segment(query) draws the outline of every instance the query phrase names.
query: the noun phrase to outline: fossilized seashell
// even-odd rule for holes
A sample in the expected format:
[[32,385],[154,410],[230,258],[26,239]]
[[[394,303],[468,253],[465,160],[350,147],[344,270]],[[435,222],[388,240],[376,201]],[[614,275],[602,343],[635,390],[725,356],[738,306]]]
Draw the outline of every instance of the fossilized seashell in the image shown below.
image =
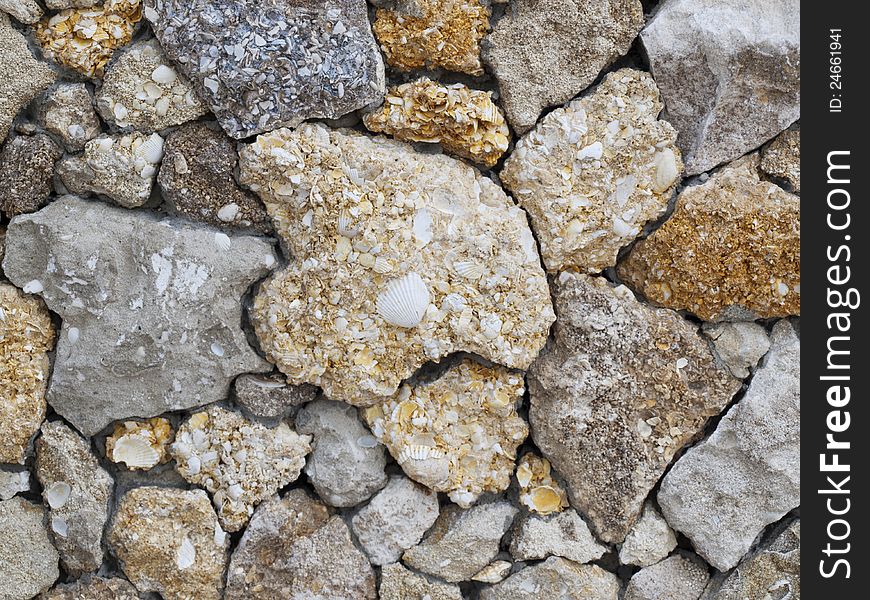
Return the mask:
[[214,236],[216,246],[222,251],[226,251],[230,250],[231,246],[231,240],[228,235],[222,232],[217,232]]
[[430,459],[430,458],[435,459],[445,457],[445,452],[435,447],[419,445],[407,445],[401,452],[397,460],[401,463],[410,460],[420,461]]
[[521,487],[526,487],[531,480],[533,475],[532,471],[529,466],[525,463],[524,463],[517,467],[516,473],[516,477],[518,482]]
[[461,276],[468,279],[475,280],[480,279],[483,275],[485,271],[483,265],[472,261],[461,261],[454,263],[454,270]]
[[419,405],[414,402],[406,400],[400,403],[396,409],[395,420],[401,425],[407,424],[412,419],[414,415],[419,409]]
[[668,189],[677,179],[679,175],[675,153],[669,148],[665,148],[655,155],[655,162],[656,170],[655,174],[654,191],[661,193]]
[[340,235],[350,238],[352,238],[358,235],[361,230],[357,221],[349,211],[345,209],[340,212],[337,223],[337,230]]
[[383,274],[390,272],[392,270],[392,266],[389,260],[383,257],[376,257],[373,267],[374,271],[378,273]]
[[561,496],[556,490],[548,486],[540,486],[531,491],[529,495],[532,504],[537,512],[544,515],[557,511],[561,508]]
[[126,435],[118,439],[115,443],[111,459],[116,463],[123,462],[129,469],[149,469],[158,464],[160,457],[159,453],[154,449],[145,437],[138,435]]
[[62,518],[54,515],[51,519],[51,527],[54,532],[62,537],[66,538],[68,534],[68,525],[66,521]]
[[170,85],[176,80],[177,75],[174,69],[166,65],[161,64],[154,69],[151,76],[152,80],[158,83]]
[[194,564],[196,557],[196,550],[189,538],[185,537],[176,552],[176,564],[179,569],[186,569],[190,567]]
[[135,151],[135,156],[144,158],[148,162],[152,164],[157,164],[162,160],[163,154],[163,147],[164,141],[159,135],[155,133],[142,142]]
[[45,491],[45,498],[51,509],[56,509],[61,507],[68,501],[71,494],[71,486],[65,482],[58,481],[51,484]]
[[425,283],[417,273],[411,272],[400,278],[390,281],[387,285],[385,290],[378,295],[376,302],[376,308],[379,315],[387,322],[396,326],[410,328],[420,323],[430,302],[430,297],[428,289]]

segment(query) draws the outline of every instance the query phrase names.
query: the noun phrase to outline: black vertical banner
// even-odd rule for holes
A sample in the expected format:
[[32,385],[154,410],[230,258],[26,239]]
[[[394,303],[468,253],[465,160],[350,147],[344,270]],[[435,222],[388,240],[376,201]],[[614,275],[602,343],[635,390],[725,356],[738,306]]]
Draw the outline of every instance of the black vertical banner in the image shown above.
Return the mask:
[[867,42],[863,16],[858,10],[862,3],[842,1],[802,3],[802,69],[801,161],[802,243],[802,423],[801,582],[805,600],[867,598],[867,492],[870,479],[866,466],[870,456],[870,416],[867,409],[867,394],[870,375],[867,347],[867,268],[870,213],[867,209],[866,181],[870,176],[866,135],[868,103],[867,64],[862,55]]

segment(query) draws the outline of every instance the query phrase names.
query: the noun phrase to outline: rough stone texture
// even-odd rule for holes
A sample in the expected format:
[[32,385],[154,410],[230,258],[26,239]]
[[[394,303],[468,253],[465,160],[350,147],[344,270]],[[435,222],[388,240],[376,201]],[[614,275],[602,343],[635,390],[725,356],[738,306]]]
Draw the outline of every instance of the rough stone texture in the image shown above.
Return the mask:
[[[696,558],[694,559],[677,554],[648,567],[642,569],[633,575],[627,587],[623,600],[697,600],[703,592],[709,579],[709,575],[706,565]],[[757,598],[761,600],[763,596],[746,596],[746,598]]]
[[427,536],[421,543],[405,551],[402,562],[415,569],[452,583],[469,580],[492,561],[498,553],[501,538],[506,533],[518,511],[508,502],[500,501],[464,509],[449,504],[442,512]]
[[0,598],[7,600],[27,600],[47,589],[59,577],[58,564],[58,554],[51,542],[44,525],[45,513],[44,509],[19,497],[15,497],[5,501],[0,501],[0,538],[3,542],[0,546]]
[[800,313],[800,199],[771,183],[760,181],[758,173],[758,155],[754,154],[730,165],[703,184],[686,188],[678,197],[674,214],[649,237],[638,242],[620,264],[617,272],[627,284],[657,305],[688,310],[704,320],[746,320],[794,315]]
[[72,583],[57,585],[49,591],[40,596],[38,600],[138,600],[142,598],[135,588],[127,581],[118,577],[108,578],[86,576]]
[[665,558],[677,545],[677,540],[675,534],[661,515],[651,504],[647,503],[640,518],[628,533],[619,551],[619,559],[622,564],[646,567],[658,562]]
[[526,453],[520,460],[515,474],[519,488],[519,502],[530,511],[543,515],[559,512],[569,506],[567,493],[564,489],[551,475],[551,466],[549,461],[532,453]]
[[721,572],[736,565],[765,526],[777,520],[799,504],[800,464],[799,436],[800,432],[800,341],[791,325],[783,319],[775,325],[771,338],[771,348],[742,400],[727,413],[711,436],[681,457],[663,480],[657,497],[668,524],[690,538],[697,552]]
[[430,600],[464,600],[459,587],[455,585],[429,581],[423,576],[408,570],[399,563],[385,565],[381,571],[381,580],[379,588],[379,600],[409,600],[426,598]]
[[129,43],[133,36],[135,25],[141,18],[140,0],[104,0],[101,5],[91,8],[69,8],[42,20],[35,26],[35,37],[42,47],[43,54],[63,66],[74,70],[88,77],[98,79],[102,77],[105,67],[116,49]]
[[745,560],[722,581],[712,581],[703,597],[704,600],[743,600],[747,598],[776,598],[783,599],[800,599],[800,521],[795,521],[776,536],[770,544]]
[[586,524],[577,512],[572,509],[568,509],[563,512],[547,517],[531,514],[522,516],[514,526],[510,547],[511,555],[517,560],[532,560],[543,559],[551,555],[563,557],[578,563],[588,563],[601,557],[609,549],[596,541]]
[[36,433],[46,414],[45,392],[49,373],[49,359],[47,354],[54,346],[55,334],[50,315],[42,301],[6,283],[0,283],[0,362],[0,426],[0,463],[15,463],[24,464],[27,448],[32,437]]
[[96,99],[97,108],[104,119],[120,128],[133,128],[147,132],[151,132],[178,125],[197,118],[209,112],[206,105],[198,96],[187,78],[177,72],[163,52],[157,40],[152,39],[136,43],[119,53],[108,67]]
[[94,109],[92,97],[86,85],[82,83],[61,83],[47,91],[39,106],[37,115],[39,124],[49,132],[58,136],[68,151],[77,152],[82,150],[87,142],[100,134],[101,130],[100,121]]
[[247,420],[240,414],[215,405],[202,412],[195,413],[180,427],[170,451],[176,462],[176,470],[191,483],[204,486],[211,494],[221,523],[227,531],[238,531],[246,525],[257,504],[276,493],[278,489],[296,480],[305,464],[305,455],[310,452],[311,436],[299,435],[285,423],[281,423],[275,428],[268,428],[261,424]]
[[284,126],[294,127],[308,118],[336,118],[382,99],[384,90],[384,65],[371,31],[365,0],[329,0],[322,2],[291,0],[271,0],[266,8],[256,0],[146,0],[145,14],[166,53],[195,84],[227,133],[238,139]]
[[169,135],[164,146],[164,155],[157,181],[164,197],[170,206],[181,216],[220,227],[249,228],[265,231],[269,224],[269,219],[261,202],[252,194],[238,187],[233,174],[238,162],[234,141],[222,131],[207,123],[192,123],[179,128]]
[[486,367],[467,359],[445,371],[437,380],[404,386],[392,398],[365,411],[365,416],[374,434],[388,449],[408,476],[434,490],[447,493],[452,501],[467,509],[483,492],[502,492],[509,486],[518,447],[528,435],[528,425],[516,412],[525,390],[522,377],[501,367]]
[[4,469],[0,469],[0,500],[7,500],[19,493],[28,491],[30,488],[30,475],[29,471],[8,471]]
[[56,10],[60,10],[70,8],[83,8],[92,7],[102,3],[102,0],[44,0],[45,4],[49,9]]
[[582,565],[557,557],[550,557],[546,561],[525,568],[497,584],[480,592],[480,600],[540,600],[544,598],[555,600],[617,600],[620,588],[619,580],[615,575],[595,565]]
[[[15,217],[8,227],[4,272],[16,284],[40,291],[48,306],[63,319],[48,398],[54,408],[85,435],[92,435],[116,419],[155,416],[164,412],[202,405],[225,398],[232,378],[241,373],[268,369],[268,365],[249,347],[241,327],[241,298],[250,284],[264,276],[276,259],[268,241],[244,236],[233,237],[227,250],[226,236],[213,230],[172,221],[161,221],[148,211],[130,211],[66,196],[34,214]],[[112,240],[128,240],[121,246]]]
[[798,125],[783,132],[768,145],[762,149],[760,165],[762,171],[771,177],[785,181],[794,193],[800,194],[800,127]]
[[305,473],[318,494],[327,504],[337,507],[349,507],[362,503],[387,484],[387,477],[384,471],[386,464],[386,453],[383,446],[376,443],[360,418],[356,409],[346,404],[326,399],[321,399],[304,406],[296,416],[296,429],[301,433],[313,436],[312,451],[305,465]]
[[767,141],[800,117],[800,13],[798,0],[746,0],[724,3],[718,0],[675,0],[660,5],[640,37],[649,60],[652,72],[665,100],[668,119],[679,131],[678,144],[683,152],[687,174],[697,174],[738,157]]
[[424,77],[416,81],[389,88],[383,105],[364,116],[363,122],[370,131],[386,133],[404,141],[439,143],[444,151],[490,167],[494,166],[508,147],[510,133],[502,113],[491,98],[492,92],[474,90],[460,83],[443,85]]
[[124,573],[140,592],[157,592],[166,600],[185,600],[189,598],[200,600],[218,600],[222,597],[224,572],[228,557],[229,538],[221,528],[205,492],[201,490],[185,491],[171,488],[141,487],[127,492],[121,499],[108,534],[108,543],[119,560]]
[[439,514],[439,505],[437,494],[403,476],[399,475],[391,477],[386,487],[375,495],[352,519],[352,528],[357,538],[367,554],[371,563],[375,565],[385,565],[399,560],[403,551],[419,543],[426,531],[433,525]]
[[291,490],[283,499],[275,496],[259,506],[233,555],[228,574],[226,600],[271,600],[277,598],[292,600],[331,600],[335,599],[360,600],[376,598],[374,573],[364,555],[353,545],[348,528],[339,516],[330,517],[325,506],[309,497],[302,489]]
[[763,326],[750,322],[738,322],[732,323],[726,323],[705,324],[701,330],[713,341],[714,351],[717,356],[728,368],[735,377],[745,379],[761,358],[770,349],[770,342],[766,331]]
[[81,195],[93,193],[107,196],[123,207],[134,208],[143,205],[150,197],[156,173],[163,155],[163,139],[156,133],[149,135],[133,132],[132,134],[113,136],[103,135],[86,143],[84,154],[64,158],[57,166],[57,174],[69,192]]
[[[14,118],[29,102],[55,81],[57,74],[47,65],[34,59],[23,35],[12,27],[9,17],[4,13],[0,13],[0,140],[6,139]],[[22,77],[21,73],[26,73],[27,77]]]
[[283,129],[263,136],[241,150],[241,179],[261,196],[294,262],[262,285],[250,314],[263,349],[294,384],[305,382],[320,385],[328,397],[356,404],[374,404],[376,397],[394,394],[401,382],[424,364],[463,349],[509,367],[526,368],[544,344],[553,316],[547,284],[525,215],[495,183],[467,165],[446,156],[417,154],[407,144],[383,138],[372,138],[350,131],[335,131],[318,124],[304,124],[294,131]]
[[234,399],[235,403],[253,416],[266,419],[276,419],[286,415],[292,416],[299,407],[314,400],[317,396],[318,392],[317,388],[308,384],[298,385],[288,385],[283,374],[271,375],[261,375],[245,374],[238,377],[233,383]]
[[520,135],[531,129],[544,109],[567,101],[590,85],[604,68],[626,53],[644,23],[643,9],[640,0],[519,0],[511,3],[511,7],[483,43],[483,59],[498,81],[502,100],[509,122]]
[[428,68],[461,72],[476,76],[485,74],[480,59],[480,42],[489,29],[489,6],[482,0],[381,0],[372,2],[381,7],[377,10],[373,29],[389,65],[401,70]]
[[46,135],[39,134],[32,136],[18,136],[7,142],[0,153],[0,181],[4,182],[0,190],[0,209],[9,217],[24,213],[34,212],[46,203],[52,191],[52,181],[54,164],[63,154],[63,150]]
[[697,328],[671,311],[652,308],[638,302],[625,286],[612,287],[606,280],[565,272],[558,278],[555,288],[555,303],[559,318],[555,327],[555,339],[530,369],[528,379],[531,396],[530,420],[535,443],[567,482],[573,506],[589,518],[598,536],[606,542],[621,542],[641,512],[646,497],[680,449],[700,435],[708,418],[718,414],[739,388],[741,383],[716,364]]
[[129,470],[147,470],[159,464],[168,462],[170,458],[168,450],[169,443],[174,439],[174,433],[171,424],[167,419],[158,417],[142,421],[125,421],[117,423],[111,435],[107,437],[105,442],[106,458],[117,464],[124,464]]
[[38,21],[43,15],[43,11],[39,4],[34,0],[0,0],[0,10],[7,13],[23,24],[32,24]]
[[656,120],[663,107],[655,83],[647,73],[630,69],[622,69],[608,75],[594,91],[548,114],[535,129],[520,140],[501,172],[501,180],[532,217],[532,226],[541,244],[541,253],[549,272],[556,273],[569,268],[594,273],[615,265],[618,251],[637,237],[646,224],[663,214],[679,180],[682,164],[675,144],[676,132],[667,122]]
[[66,571],[74,575],[97,570],[103,562],[102,537],[104,528],[109,516],[109,502],[114,483],[110,475],[100,466],[87,441],[61,422],[44,423],[41,429],[41,435],[36,442],[36,474],[43,489],[43,498],[49,509],[49,522],[55,547],[59,550],[61,561]]

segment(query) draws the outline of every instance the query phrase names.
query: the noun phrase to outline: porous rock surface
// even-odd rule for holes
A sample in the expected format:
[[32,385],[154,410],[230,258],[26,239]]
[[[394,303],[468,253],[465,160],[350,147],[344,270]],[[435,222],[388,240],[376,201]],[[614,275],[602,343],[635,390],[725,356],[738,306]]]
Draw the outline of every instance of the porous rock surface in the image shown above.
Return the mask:
[[27,294],[7,283],[0,283],[0,396],[3,400],[0,404],[0,463],[15,463],[24,464],[27,448],[31,439],[38,430],[46,412],[45,392],[49,375],[49,359],[47,353],[54,347],[55,333],[51,318],[43,302],[38,298]]
[[247,523],[257,504],[274,494],[281,488],[297,479],[305,463],[305,457],[310,451],[311,436],[298,434],[283,421],[274,429],[248,420],[239,413],[214,405],[204,411],[195,413],[179,428],[170,452],[176,463],[176,470],[191,483],[204,486],[211,494],[220,522],[227,531],[238,531]]
[[[632,576],[625,593],[624,600],[697,600],[704,591],[709,579],[709,574],[706,566],[696,558],[676,554],[653,565],[643,568]],[[750,598],[762,596],[747,596]]]
[[158,134],[147,135],[136,132],[131,134],[112,136],[101,136],[86,143],[83,155],[66,156],[58,165],[57,173],[67,191],[80,195],[97,194],[107,196],[124,208],[134,208],[144,205],[150,197],[156,173],[163,155],[163,138]]
[[3,542],[0,546],[0,596],[6,600],[27,600],[49,588],[58,577],[58,554],[51,542],[44,525],[45,509],[20,497],[15,497],[8,500],[0,501],[0,538]]
[[504,107],[510,123],[517,132],[522,134],[531,129],[544,109],[567,101],[582,91],[594,81],[602,70],[628,50],[644,23],[643,9],[640,0],[519,0],[513,2],[483,43],[483,59],[497,79]]
[[[28,103],[55,81],[57,75],[48,65],[35,59],[32,54],[23,35],[13,28],[9,17],[0,11],[0,140],[5,139],[9,132],[14,118]],[[26,77],[20,74],[27,73]]]
[[570,508],[555,515],[545,516],[531,514],[520,517],[513,528],[510,549],[511,555],[518,561],[543,559],[549,556],[559,556],[581,564],[590,562],[599,558],[607,551],[607,547],[597,542],[584,521],[576,511]]
[[28,24],[32,24],[38,21],[44,13],[41,7],[35,0],[0,0],[0,11],[7,13],[21,23]]
[[354,515],[351,522],[353,531],[373,565],[385,565],[399,561],[403,551],[416,545],[439,516],[439,506],[437,494],[425,487],[403,476],[391,476],[386,486],[374,496],[370,502]]
[[101,131],[99,119],[93,105],[93,100],[90,92],[84,83],[60,83],[48,90],[38,108],[37,116],[39,124],[47,131],[57,136],[69,151],[77,152],[83,149],[86,142],[98,136]]
[[698,329],[671,311],[653,309],[637,301],[625,286],[614,287],[604,279],[565,272],[556,281],[555,302],[559,319],[555,327],[555,338],[530,369],[528,381],[531,397],[530,420],[534,442],[567,482],[572,504],[590,520],[598,536],[606,542],[621,542],[641,513],[644,500],[679,450],[700,435],[707,419],[723,410],[741,383],[716,363]]
[[431,600],[464,600],[459,586],[435,581],[431,581],[422,575],[413,572],[407,569],[400,563],[392,563],[384,566],[381,570],[381,580],[379,588],[379,600],[407,600],[413,598],[427,598]]
[[647,223],[663,214],[678,182],[682,167],[679,150],[675,147],[676,131],[666,122],[657,119],[662,107],[655,81],[646,73],[631,69],[621,69],[610,74],[590,93],[548,114],[535,129],[522,138],[506,162],[501,174],[502,182],[531,216],[532,226],[541,245],[541,253],[548,271],[556,273],[569,268],[594,273],[615,265],[618,251],[637,237]]
[[16,471],[0,469],[0,500],[7,500],[13,497],[20,492],[27,492],[30,488],[30,475],[29,471]]
[[294,127],[309,118],[336,118],[382,99],[384,90],[384,66],[369,25],[365,0],[272,0],[262,8],[258,0],[145,0],[145,16],[151,23],[164,51],[198,87],[199,92],[230,136],[239,139],[283,126]]
[[515,573],[503,581],[481,591],[479,600],[538,600],[542,598],[597,600],[618,600],[620,585],[617,576],[596,565],[581,565],[560,557],[550,557],[545,561],[529,566]]
[[34,212],[47,202],[52,192],[52,181],[55,163],[63,154],[63,150],[46,134],[37,134],[33,136],[17,136],[7,142],[0,153],[0,181],[4,181],[0,193],[0,209],[9,217],[24,213]]
[[501,539],[509,528],[518,511],[509,502],[500,501],[464,509],[451,505],[445,508],[428,534],[421,543],[405,551],[402,562],[418,571],[438,577],[451,583],[469,580],[497,556]]
[[318,395],[317,387],[306,384],[296,386],[288,384],[283,374],[267,375],[244,374],[237,377],[233,384],[233,398],[236,404],[255,417],[266,419],[275,419],[287,415],[292,416],[300,406],[313,401]]
[[38,600],[141,600],[142,596],[137,591],[129,582],[119,577],[97,577],[85,576],[72,583],[58,585],[42,595]]
[[774,327],[771,337],[771,348],[743,398],[727,412],[711,436],[682,456],[663,479],[657,498],[667,522],[690,539],[698,553],[720,571],[726,571],[737,564],[763,529],[800,504],[800,461],[800,341],[788,320],[781,320]]
[[444,151],[490,167],[494,166],[508,147],[510,133],[501,111],[492,99],[492,93],[472,89],[460,83],[443,85],[424,77],[418,80],[389,88],[382,106],[366,114],[362,121],[370,131],[386,133],[404,141],[439,143]]
[[234,177],[238,161],[234,141],[217,127],[207,123],[198,122],[185,125],[177,129],[168,136],[164,145],[164,154],[157,180],[164,198],[176,213],[191,220],[200,221],[216,226],[242,229],[249,228],[262,231],[268,228],[269,219],[261,202],[251,193],[240,188]]
[[705,183],[685,188],[678,196],[674,213],[665,223],[648,237],[638,242],[618,266],[618,273],[624,282],[656,305],[687,310],[706,321],[729,320],[747,320],[795,315],[800,313],[800,199],[771,183],[759,180],[758,155],[752,154],[724,168]]
[[484,0],[372,0],[378,8],[373,25],[374,32],[389,65],[401,70],[428,68],[460,72],[476,76],[485,74],[480,58],[480,42],[489,29],[490,10]]
[[275,598],[286,598],[290,600],[331,600],[337,598],[352,600],[372,600],[376,598],[374,572],[362,552],[353,545],[348,527],[339,516],[330,516],[325,506],[314,500],[301,489],[289,491],[283,498],[275,496],[260,505],[233,555],[228,571],[226,596],[227,600],[269,600]]
[[654,77],[662,93],[667,109],[667,118],[679,132],[678,143],[683,153],[688,175],[697,174],[734,159],[759,146],[796,121],[800,115],[800,13],[798,0],[744,0],[724,3],[717,0],[672,0],[660,4],[640,36]]
[[346,507],[360,504],[386,485],[387,477],[384,471],[386,464],[386,452],[382,445],[376,444],[360,418],[357,409],[344,403],[321,399],[304,406],[297,414],[295,421],[297,431],[312,436],[312,451],[305,464],[305,472],[321,499],[331,506]]
[[157,131],[195,119],[209,112],[204,103],[195,92],[187,78],[179,74],[162,51],[156,39],[136,43],[118,53],[107,70],[96,98],[96,106],[104,119],[120,128],[133,128],[147,132]]
[[504,491],[510,483],[517,448],[528,436],[528,425],[517,413],[525,388],[521,376],[500,367],[486,367],[467,359],[449,369],[434,381],[404,386],[391,398],[364,411],[365,417],[374,434],[388,449],[408,476],[438,492],[446,492],[452,501],[465,508],[471,505],[482,493]]
[[186,490],[147,486],[133,489],[122,495],[107,536],[108,545],[119,560],[122,571],[140,592],[158,592],[165,600],[184,600],[188,598],[207,600],[218,600],[222,597],[224,573],[228,558],[229,538],[221,528],[205,492],[201,490]]
[[723,322],[705,324],[702,329],[705,335],[712,340],[715,354],[728,368],[734,376],[743,379],[747,377],[751,369],[755,368],[761,358],[770,349],[770,342],[766,331],[763,326],[753,322]]
[[109,517],[109,502],[114,483],[112,477],[100,466],[87,441],[60,421],[44,423],[36,443],[36,475],[43,489],[43,498],[49,509],[48,519],[54,544],[67,571],[76,575],[97,570],[103,562],[102,538],[105,525]]
[[329,398],[367,406],[396,391],[401,381],[425,363],[463,349],[509,367],[526,368],[544,344],[553,315],[546,281],[526,218],[495,183],[470,167],[446,156],[417,154],[407,144],[306,123],[293,131],[284,129],[263,135],[240,151],[241,180],[262,198],[293,261],[261,286],[250,315],[263,350],[293,384],[306,382],[321,386]]
[[[162,221],[149,212],[132,212],[72,197],[61,198],[39,212],[14,218],[7,231],[7,250],[3,265],[7,277],[20,286],[39,291],[49,308],[63,319],[48,396],[53,408],[86,435],[92,435],[117,418],[156,416],[168,410],[193,407],[222,399],[237,373],[267,370],[268,366],[249,346],[240,327],[240,299],[250,284],[266,274],[275,260],[271,244],[257,238],[236,236],[227,250],[215,230],[172,221]],[[111,244],[116,239],[128,239],[128,245]]]
[[769,176],[776,179],[785,181],[791,191],[800,194],[800,127],[797,125],[786,130],[776,137],[772,142],[762,149],[760,165],[761,170]]
[[629,532],[619,550],[620,563],[646,567],[663,560],[677,545],[676,535],[656,508],[649,503],[644,506],[641,516]]
[[770,542],[746,558],[722,580],[715,580],[711,582],[702,598],[706,600],[742,600],[746,598],[800,598],[800,521],[796,520],[778,533]]

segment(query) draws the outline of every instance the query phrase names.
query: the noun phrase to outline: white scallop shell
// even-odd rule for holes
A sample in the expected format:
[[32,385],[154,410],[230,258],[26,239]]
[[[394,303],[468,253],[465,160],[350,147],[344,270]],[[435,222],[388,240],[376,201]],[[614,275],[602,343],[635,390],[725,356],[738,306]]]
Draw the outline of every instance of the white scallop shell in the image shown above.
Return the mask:
[[66,521],[62,518],[54,515],[51,519],[51,527],[53,531],[62,537],[66,538],[68,534],[68,525]]
[[176,79],[177,75],[174,69],[166,65],[161,64],[153,70],[151,77],[153,81],[163,84],[172,84]]
[[360,231],[360,227],[355,218],[351,215],[349,211],[345,209],[339,215],[337,222],[337,230],[340,235],[350,238],[352,238],[358,235]]
[[461,261],[454,263],[454,270],[461,276],[468,279],[475,280],[480,279],[484,273],[484,267],[479,263],[471,261]]
[[115,442],[111,459],[116,463],[124,462],[128,468],[135,469],[149,469],[159,463],[160,455],[143,436],[135,435],[126,435],[121,437]]
[[223,251],[228,251],[231,247],[231,240],[228,235],[222,232],[218,232],[214,234],[215,243],[218,248]]
[[176,552],[176,564],[179,569],[186,569],[190,567],[194,564],[196,557],[196,550],[189,538],[185,537]]
[[164,141],[157,133],[153,134],[139,145],[135,152],[135,156],[144,158],[148,162],[152,164],[156,164],[160,162],[163,156],[163,147]]
[[58,481],[50,485],[45,491],[45,498],[51,509],[56,509],[62,507],[68,501],[71,494],[71,486],[65,482]]
[[376,257],[373,267],[374,271],[380,274],[384,274],[389,272],[392,270],[392,266],[389,260],[383,257]]
[[387,322],[396,326],[410,328],[420,323],[428,307],[430,300],[429,292],[425,283],[417,273],[411,272],[400,278],[390,281],[377,298],[376,303],[377,313]]

